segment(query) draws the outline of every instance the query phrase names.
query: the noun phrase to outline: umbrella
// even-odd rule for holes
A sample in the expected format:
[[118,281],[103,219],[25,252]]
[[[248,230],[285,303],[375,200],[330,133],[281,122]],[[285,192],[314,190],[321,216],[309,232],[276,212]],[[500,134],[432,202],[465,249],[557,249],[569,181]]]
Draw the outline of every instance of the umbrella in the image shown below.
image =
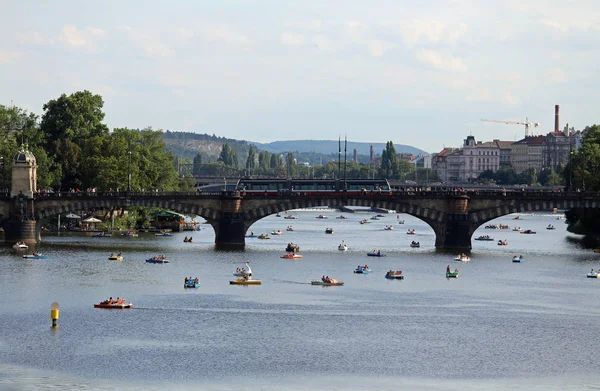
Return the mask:
[[98,219],[93,217],[89,217],[89,218],[83,220],[83,222],[88,223],[98,223],[102,221]]
[[69,219],[80,219],[81,217],[73,213],[70,213],[65,216],[65,217]]

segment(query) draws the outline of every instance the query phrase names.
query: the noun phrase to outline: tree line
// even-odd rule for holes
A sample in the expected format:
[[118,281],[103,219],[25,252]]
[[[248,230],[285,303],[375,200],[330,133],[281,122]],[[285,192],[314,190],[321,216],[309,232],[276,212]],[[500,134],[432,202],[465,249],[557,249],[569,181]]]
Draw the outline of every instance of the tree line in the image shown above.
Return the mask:
[[83,90],[51,100],[44,104],[42,117],[18,107],[8,107],[0,105],[0,154],[4,162],[1,180],[6,178],[3,188],[10,188],[10,182],[13,158],[21,148],[26,148],[35,156],[38,167],[37,188],[60,191],[94,188],[100,190],[117,189],[126,191],[130,185],[133,190],[158,190],[169,191],[193,189],[194,181],[179,178],[172,153],[166,151],[161,131],[150,127],[142,129],[116,128],[110,131],[104,122],[103,101],[102,96]]

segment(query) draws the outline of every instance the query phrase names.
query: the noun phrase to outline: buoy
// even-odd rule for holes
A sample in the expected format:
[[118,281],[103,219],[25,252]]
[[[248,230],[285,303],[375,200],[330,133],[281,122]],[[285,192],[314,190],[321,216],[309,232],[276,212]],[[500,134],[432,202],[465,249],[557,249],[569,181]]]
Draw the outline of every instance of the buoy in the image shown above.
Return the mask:
[[52,323],[52,327],[56,327],[57,326],[57,322],[59,318],[59,303],[57,302],[53,302],[51,305],[50,318],[51,316]]

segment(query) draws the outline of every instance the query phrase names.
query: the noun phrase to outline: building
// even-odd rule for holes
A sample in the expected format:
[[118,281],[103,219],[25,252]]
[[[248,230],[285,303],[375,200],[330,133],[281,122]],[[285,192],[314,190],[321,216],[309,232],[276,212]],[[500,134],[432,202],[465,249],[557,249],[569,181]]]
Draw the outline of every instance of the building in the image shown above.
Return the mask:
[[513,141],[501,141],[496,139],[492,141],[497,144],[497,145],[500,150],[499,169],[507,169],[512,167],[511,162],[511,157]]
[[459,149],[455,148],[445,148],[440,152],[433,156],[431,161],[432,165],[432,170],[436,172],[438,179],[442,182],[452,182],[458,180],[458,169],[460,165],[459,160]]
[[543,167],[550,167],[556,170],[567,165],[572,147],[571,143],[571,139],[568,135],[561,131],[556,131],[548,134],[543,142],[542,156],[543,162]]
[[458,176],[459,182],[475,182],[481,173],[488,170],[498,171],[500,164],[500,149],[496,142],[476,142],[475,136],[469,136],[463,141],[463,146],[461,150],[460,165]]
[[512,144],[512,149],[510,162],[512,167],[516,173],[521,173],[531,168],[535,168],[539,172],[543,166],[543,153],[545,136],[528,136]]

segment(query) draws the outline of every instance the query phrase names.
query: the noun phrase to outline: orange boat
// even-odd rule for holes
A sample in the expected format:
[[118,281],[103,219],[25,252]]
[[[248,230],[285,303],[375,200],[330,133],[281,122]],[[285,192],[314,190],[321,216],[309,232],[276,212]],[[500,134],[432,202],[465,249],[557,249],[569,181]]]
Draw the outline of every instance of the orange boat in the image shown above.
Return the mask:
[[279,258],[286,259],[301,259],[303,256],[299,254],[292,253],[288,253],[288,254],[283,255]]
[[126,299],[121,299],[110,303],[107,301],[102,302],[97,304],[94,304],[94,308],[118,309],[123,309],[132,308],[132,303],[128,302],[127,304]]

